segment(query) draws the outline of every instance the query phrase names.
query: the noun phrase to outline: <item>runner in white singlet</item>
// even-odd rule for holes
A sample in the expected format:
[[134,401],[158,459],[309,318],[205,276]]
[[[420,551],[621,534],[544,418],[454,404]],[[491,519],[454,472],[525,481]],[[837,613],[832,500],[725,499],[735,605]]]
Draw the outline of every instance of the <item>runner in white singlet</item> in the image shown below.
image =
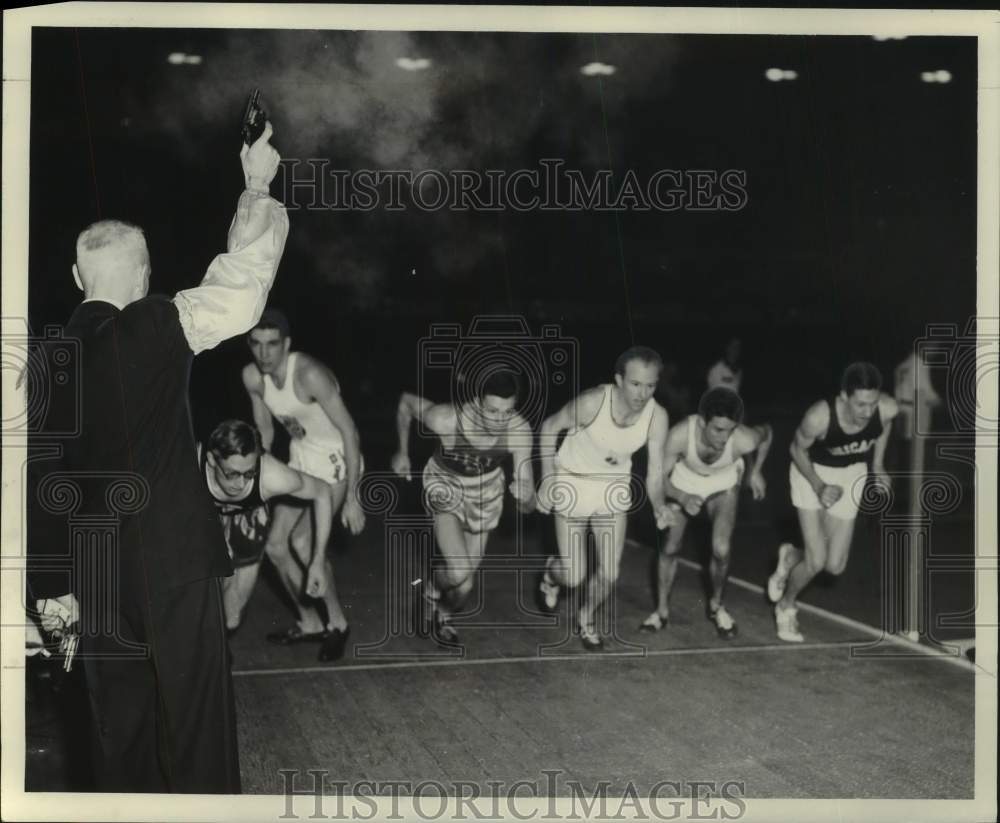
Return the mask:
[[[254,361],[244,368],[243,381],[252,402],[254,421],[259,428],[265,450],[270,450],[274,433],[272,418],[277,418],[290,435],[289,466],[329,483],[333,512],[341,511],[342,524],[356,535],[364,528],[364,516],[356,492],[363,466],[357,429],[341,397],[337,380],[327,367],[306,353],[290,351],[291,340],[287,320],[277,310],[267,309],[247,337]],[[267,635],[268,641],[284,645],[310,641],[320,641],[319,659],[326,662],[342,656],[350,630],[336,590],[330,558],[324,556],[325,590],[323,597],[329,621],[325,625],[315,606],[302,596],[303,568],[308,564],[312,548],[312,516],[311,509],[284,502],[275,504],[266,550],[299,612],[298,625]]]
[[673,427],[667,435],[662,467],[667,476],[665,493],[678,504],[677,522],[668,532],[658,557],[657,585],[657,608],[641,625],[641,630],[656,631],[664,627],[670,618],[668,604],[687,521],[705,508],[712,524],[712,549],[710,565],[711,595],[708,604],[708,615],[720,636],[729,639],[737,633],[736,624],[722,603],[723,592],[728,573],[731,538],[737,514],[741,481],[746,462],[755,451],[757,456],[750,474],[750,485],[755,499],[762,500],[766,491],[766,484],[760,470],[771,445],[772,431],[769,425],[750,427],[742,424],[743,404],[738,394],[731,389],[720,387],[706,391],[699,404],[699,414],[690,416]]
[[[590,579],[577,615],[577,630],[585,649],[596,650],[604,647],[593,616],[612,591],[617,579],[625,538],[627,513],[631,505],[631,461],[633,453],[648,445],[647,491],[660,529],[668,526],[673,517],[663,498],[662,450],[668,427],[667,412],[653,399],[663,361],[654,350],[636,346],[621,354],[616,364],[615,383],[587,390],[542,424],[540,440],[542,479],[538,492],[538,509],[554,515],[559,557],[550,557],[538,588],[540,608],[551,613],[556,610],[561,586],[578,587],[587,577],[587,532],[593,531],[597,547],[597,565]],[[560,432],[569,431],[557,453],[554,448]]]

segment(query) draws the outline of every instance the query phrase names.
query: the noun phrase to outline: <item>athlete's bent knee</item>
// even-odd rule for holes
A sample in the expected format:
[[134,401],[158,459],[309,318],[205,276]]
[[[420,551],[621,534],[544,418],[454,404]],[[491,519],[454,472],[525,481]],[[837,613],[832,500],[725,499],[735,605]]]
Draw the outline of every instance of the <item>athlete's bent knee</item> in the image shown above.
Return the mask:
[[287,538],[283,540],[268,540],[265,544],[265,552],[269,559],[275,561],[287,557],[290,553],[290,546]]
[[472,591],[474,583],[472,574],[467,575],[461,582],[454,587],[455,592],[458,597],[463,598],[467,597]]
[[580,585],[584,581],[586,571],[582,564],[574,564],[564,560],[561,566],[561,575],[562,581],[565,586],[572,588]]
[[731,544],[729,540],[717,540],[712,542],[712,550],[714,559],[723,562],[728,561],[731,550]]
[[448,588],[456,588],[461,586],[470,580],[471,574],[468,569],[455,569],[450,567],[446,567],[440,571],[444,582]]
[[836,561],[832,560],[828,560],[824,568],[827,573],[834,576],[838,576],[842,574],[846,567],[846,558]]
[[807,554],[803,559],[802,563],[807,572],[812,576],[815,576],[825,569],[827,565],[827,559],[825,556],[817,559],[810,558]]

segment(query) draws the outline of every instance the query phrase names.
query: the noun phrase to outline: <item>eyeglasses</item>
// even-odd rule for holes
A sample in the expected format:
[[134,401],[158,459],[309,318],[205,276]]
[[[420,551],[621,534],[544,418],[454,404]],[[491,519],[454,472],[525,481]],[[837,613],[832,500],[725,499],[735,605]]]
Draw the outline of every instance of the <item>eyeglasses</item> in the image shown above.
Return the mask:
[[221,464],[221,461],[217,456],[216,461],[216,466],[220,472],[227,481],[233,481],[241,477],[247,481],[251,481],[256,478],[259,474],[260,469],[259,464],[252,469],[246,471],[228,470]]

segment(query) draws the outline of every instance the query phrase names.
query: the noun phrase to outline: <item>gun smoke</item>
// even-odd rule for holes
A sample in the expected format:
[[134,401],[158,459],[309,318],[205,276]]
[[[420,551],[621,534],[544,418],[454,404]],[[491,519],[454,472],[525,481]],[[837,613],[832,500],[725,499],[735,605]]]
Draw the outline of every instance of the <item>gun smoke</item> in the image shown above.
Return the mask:
[[[271,31],[204,32],[201,65],[168,73],[157,105],[185,155],[195,158],[204,150],[196,138],[205,129],[217,129],[220,119],[236,120],[249,87],[260,86],[263,102],[275,126],[274,142],[285,158],[328,158],[334,169],[513,169],[544,156],[571,156],[584,167],[605,168],[624,174],[623,147],[609,138],[606,124],[626,118],[628,107],[662,93],[679,50],[674,37],[637,35]],[[349,239],[341,235],[336,214],[323,215],[337,241],[308,232],[291,232],[289,243],[303,256],[316,244],[337,255],[318,267],[331,282],[351,285],[370,298],[386,278],[411,273],[386,270],[384,242],[388,236],[414,245],[414,257],[431,264],[430,276],[443,279],[495,274],[502,270],[503,233],[498,215],[448,212],[401,216],[374,211],[366,216],[364,231]],[[618,67],[614,77],[583,76],[581,66],[596,61]],[[430,61],[424,70],[405,71],[396,62],[401,59]]]

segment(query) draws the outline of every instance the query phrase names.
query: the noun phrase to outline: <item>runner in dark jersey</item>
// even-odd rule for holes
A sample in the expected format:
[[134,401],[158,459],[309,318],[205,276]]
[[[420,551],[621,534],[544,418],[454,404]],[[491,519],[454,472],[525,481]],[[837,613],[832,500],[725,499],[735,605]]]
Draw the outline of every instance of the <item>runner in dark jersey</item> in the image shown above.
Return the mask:
[[835,397],[818,401],[806,412],[791,447],[790,481],[792,501],[798,512],[804,543],[804,552],[787,543],[780,546],[777,569],[768,581],[768,596],[774,602],[778,637],[788,642],[803,642],[803,637],[798,628],[795,604],[798,595],[821,570],[837,576],[843,572],[848,559],[858,505],[870,467],[874,482],[887,490],[891,484],[883,463],[892,420],[898,412],[896,401],[881,390],[881,374],[871,363],[860,362],[847,366],[842,379],[841,392]]
[[448,620],[460,608],[473,588],[474,574],[481,563],[489,533],[497,526],[503,509],[505,478],[502,463],[509,453],[514,459],[514,480],[507,486],[523,511],[533,510],[535,501],[531,459],[533,432],[515,408],[518,397],[518,378],[508,370],[491,373],[475,393],[475,398],[460,405],[436,404],[408,392],[401,396],[397,415],[399,450],[390,463],[396,473],[408,480],[412,477],[408,448],[410,424],[415,417],[441,440],[423,471],[424,501],[434,517],[434,535],[443,564],[436,564],[432,575],[424,582],[425,617],[433,636],[444,643],[457,643],[457,632]]
[[332,522],[332,507],[329,502],[329,486],[323,481],[291,468],[263,451],[258,430],[243,421],[227,419],[216,427],[204,447],[198,445],[202,474],[216,506],[234,567],[234,575],[223,580],[223,598],[227,629],[232,632],[239,626],[242,614],[256,581],[270,525],[269,501],[273,498],[289,496],[314,503],[316,541],[305,579],[305,590],[299,596],[322,597],[325,580],[322,547],[326,545]]

